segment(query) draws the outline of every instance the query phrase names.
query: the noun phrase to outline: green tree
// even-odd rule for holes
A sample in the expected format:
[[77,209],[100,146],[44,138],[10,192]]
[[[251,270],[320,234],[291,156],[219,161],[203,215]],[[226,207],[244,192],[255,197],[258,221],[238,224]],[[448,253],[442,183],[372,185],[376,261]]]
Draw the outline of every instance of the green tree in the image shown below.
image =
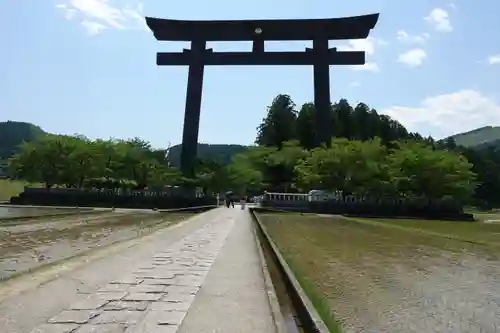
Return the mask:
[[307,149],[311,149],[316,147],[316,143],[315,139],[316,137],[315,114],[315,108],[313,103],[306,103],[302,105],[302,106],[298,114],[297,120],[296,122],[297,138],[299,141],[301,146]]
[[308,156],[297,164],[296,169],[298,186],[303,189],[343,190],[347,190],[347,179],[350,166],[345,157],[350,153],[350,140],[343,139],[333,139],[330,147],[319,147],[312,150]]
[[363,103],[359,103],[354,109],[352,113],[352,118],[353,138],[364,141],[371,139],[375,136],[374,130],[372,125],[373,123],[370,113],[370,109],[367,105]]
[[294,191],[296,188],[296,180],[298,175],[295,168],[298,163],[307,157],[308,153],[302,146],[301,148],[299,141],[295,140],[283,142],[281,149],[278,150],[270,151],[266,159],[267,163],[263,167],[264,180],[269,187],[276,191],[287,192]]
[[333,131],[332,136],[337,137],[345,138],[349,139],[354,137],[353,135],[352,116],[353,110],[351,106],[346,99],[342,99],[336,103],[332,105],[333,119]]
[[254,146],[247,149],[245,152],[235,155],[232,162],[228,167],[229,179],[234,190],[244,192],[257,192],[269,187],[265,183],[265,175],[269,160],[270,155],[278,149],[271,147]]
[[408,195],[433,199],[442,198],[445,196],[451,196],[457,199],[466,200],[473,194],[476,184],[475,180],[476,176],[472,170],[472,165],[462,155],[447,151],[441,150],[433,150],[430,145],[420,142],[408,141],[406,142],[395,142],[396,147],[388,157],[392,179],[400,191]]
[[43,182],[47,188],[63,183],[65,168],[66,170],[64,155],[69,154],[67,146],[63,137],[52,135],[47,135],[36,141],[29,143],[23,143],[20,148],[18,153],[11,158],[9,162],[11,173],[14,177],[24,179],[33,182]]
[[295,110],[295,105],[291,99],[290,96],[281,94],[276,97],[269,108],[266,116],[262,121],[258,128],[256,143],[259,145],[264,146],[281,147],[282,143],[296,138],[296,126],[297,113]]

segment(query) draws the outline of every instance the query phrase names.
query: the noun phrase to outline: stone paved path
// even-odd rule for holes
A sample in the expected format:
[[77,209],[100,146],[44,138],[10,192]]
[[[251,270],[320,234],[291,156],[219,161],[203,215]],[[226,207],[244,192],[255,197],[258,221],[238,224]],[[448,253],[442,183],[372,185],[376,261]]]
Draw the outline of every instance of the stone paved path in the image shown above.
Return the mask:
[[[264,286],[260,264],[248,212],[237,209],[220,208],[196,217],[197,222],[187,222],[186,228],[192,223],[198,223],[199,227],[175,242],[165,241],[161,249],[162,233],[152,240],[149,256],[137,254],[137,262],[132,261],[134,248],[129,249],[129,263],[135,262],[131,267],[115,267],[123,272],[108,280],[101,278],[94,288],[78,291],[67,305],[50,314],[46,313],[44,319],[28,329],[29,325],[15,325],[16,321],[24,318],[6,318],[10,313],[2,313],[4,325],[0,320],[0,331],[39,333],[147,333],[201,332],[200,324],[211,332],[274,332],[272,318]],[[231,319],[231,315],[242,327],[232,326],[232,331],[223,323]],[[228,285],[218,298],[213,296],[220,286],[219,279]],[[191,315],[182,323],[194,302],[196,314]],[[240,312],[234,310],[235,303],[250,304],[239,308]],[[245,286],[254,288],[244,293],[238,289]],[[144,244],[138,244],[136,249],[139,254]],[[13,315],[21,316],[21,311],[12,311]],[[213,305],[219,306],[220,310],[214,313]],[[208,274],[208,283],[205,289],[204,283]],[[26,302],[25,296],[17,301]],[[248,325],[253,329],[245,330]],[[0,302],[0,311],[4,310]],[[213,325],[206,326],[207,321]],[[239,277],[240,281],[232,281]],[[167,235],[168,228],[163,233]]]

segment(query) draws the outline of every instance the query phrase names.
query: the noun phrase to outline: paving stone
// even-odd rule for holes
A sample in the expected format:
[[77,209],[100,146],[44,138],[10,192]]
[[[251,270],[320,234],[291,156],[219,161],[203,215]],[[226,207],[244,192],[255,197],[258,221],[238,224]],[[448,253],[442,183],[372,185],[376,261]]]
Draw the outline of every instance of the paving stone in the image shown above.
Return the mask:
[[174,273],[169,270],[168,272],[165,272],[153,270],[152,271],[146,272],[136,272],[135,275],[139,278],[144,280],[145,279],[169,279],[174,278]]
[[170,253],[159,253],[154,255],[153,254],[153,258],[158,259],[172,259],[174,256]]
[[73,333],[124,333],[127,328],[127,325],[121,324],[104,324],[96,325],[88,324],[84,324]]
[[149,322],[143,321],[142,323],[136,326],[131,327],[126,330],[125,333],[176,333],[178,330],[178,326],[174,325],[159,325],[154,322]]
[[195,300],[195,295],[189,294],[173,293],[169,293],[164,296],[161,299],[162,302],[180,302],[191,303]]
[[101,287],[102,288],[98,289],[98,292],[119,292],[128,291],[128,289],[132,286],[128,284],[106,284],[108,285]]
[[156,267],[166,267],[171,264],[168,262],[155,262],[152,264]]
[[132,293],[123,298],[124,301],[154,301],[159,300],[162,296],[163,298],[164,294],[158,293]]
[[87,323],[90,319],[95,317],[99,315],[99,311],[85,310],[67,310],[63,311],[48,321],[49,323],[66,324],[82,324]]
[[183,276],[178,276],[173,279],[173,281],[172,285],[179,286],[187,286],[200,287],[204,281],[204,277]]
[[143,311],[147,308],[149,303],[146,301],[112,301],[104,306],[104,310],[107,311],[122,310]]
[[99,292],[95,295],[104,300],[111,301],[117,301],[122,299],[129,293],[124,291],[125,292]]
[[171,284],[172,283],[172,279],[170,278],[145,278],[143,283],[140,285],[160,285],[167,286]]
[[128,277],[122,279],[116,280],[109,282],[112,284],[121,284],[132,285],[136,285],[140,284],[143,280],[143,279],[132,277]]
[[182,311],[187,312],[191,305],[191,302],[152,302],[150,306],[150,310],[167,311]]
[[92,295],[90,295],[82,299],[77,301],[70,306],[69,309],[72,310],[95,310],[101,307],[110,301],[105,299],[104,299],[96,294]]
[[187,273],[176,273],[174,277],[185,276],[192,278],[200,278],[204,279],[206,277],[207,273],[208,272],[202,271],[191,271]]
[[[179,276],[182,275],[190,274],[194,272],[192,269],[190,269],[182,268],[184,269],[172,270],[172,273],[173,277]],[[170,270],[170,267],[169,268]]]
[[170,325],[179,326],[186,315],[186,311],[173,311],[151,310],[146,313],[143,322],[150,322],[154,324],[161,325]]
[[31,331],[30,333],[72,333],[80,326],[76,324],[44,324],[40,326]]
[[149,270],[154,269],[156,268],[152,265],[145,265],[147,266],[142,266],[137,269],[139,270]]
[[169,264],[173,263],[173,260],[171,259],[160,259],[156,258],[158,259],[154,259],[152,265],[153,263],[153,266],[157,264]]
[[91,324],[122,324],[133,325],[137,324],[140,320],[144,313],[143,311],[137,311],[122,310],[118,311],[105,311],[97,317],[92,320]]
[[200,288],[197,286],[186,286],[170,285],[172,286],[167,286],[164,291],[168,294],[187,294],[194,295],[198,292]]
[[[191,272],[191,271],[204,269],[206,268],[201,268],[189,267],[173,264],[172,265],[168,265],[168,271],[171,273],[186,272]],[[166,267],[165,269],[167,269]]]
[[136,293],[164,293],[166,287],[165,285],[161,285],[155,284],[156,285],[148,284],[144,284],[146,285],[140,284],[142,285],[132,286],[129,291],[131,294]]

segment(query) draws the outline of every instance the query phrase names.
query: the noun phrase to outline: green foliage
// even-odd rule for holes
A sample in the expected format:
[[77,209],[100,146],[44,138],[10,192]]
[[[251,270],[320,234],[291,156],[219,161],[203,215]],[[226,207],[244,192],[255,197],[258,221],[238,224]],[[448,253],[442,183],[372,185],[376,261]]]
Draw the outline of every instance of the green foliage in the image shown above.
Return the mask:
[[70,188],[93,187],[132,187],[141,189],[149,185],[154,186],[160,186],[169,184],[173,178],[177,177],[176,171],[168,167],[165,160],[164,153],[152,150],[148,143],[135,138],[130,140],[99,140],[93,141],[81,136],[67,136],[47,135],[35,141],[22,143],[19,152],[9,159],[8,165],[12,176],[31,182],[43,182],[47,188],[56,185]]
[[476,186],[475,175],[472,171],[472,165],[461,155],[450,151],[440,150],[435,150],[431,147],[421,142],[397,142],[397,147],[389,156],[389,163],[392,176],[399,189],[403,189],[407,193],[411,193],[415,196],[425,197],[431,199],[452,196],[456,199],[466,200],[470,198]]

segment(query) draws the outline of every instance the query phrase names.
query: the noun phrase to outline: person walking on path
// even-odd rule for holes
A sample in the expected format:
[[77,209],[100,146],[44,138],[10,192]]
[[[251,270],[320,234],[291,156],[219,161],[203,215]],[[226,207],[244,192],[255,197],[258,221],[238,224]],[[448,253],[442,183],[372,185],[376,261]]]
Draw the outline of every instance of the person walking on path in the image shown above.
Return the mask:
[[226,207],[229,208],[230,204],[234,209],[234,204],[233,193],[231,191],[227,191],[229,192],[226,192],[225,203],[226,203]]
[[240,199],[240,201],[241,209],[244,210],[245,208],[245,204],[246,206],[247,199],[245,195],[242,195]]

